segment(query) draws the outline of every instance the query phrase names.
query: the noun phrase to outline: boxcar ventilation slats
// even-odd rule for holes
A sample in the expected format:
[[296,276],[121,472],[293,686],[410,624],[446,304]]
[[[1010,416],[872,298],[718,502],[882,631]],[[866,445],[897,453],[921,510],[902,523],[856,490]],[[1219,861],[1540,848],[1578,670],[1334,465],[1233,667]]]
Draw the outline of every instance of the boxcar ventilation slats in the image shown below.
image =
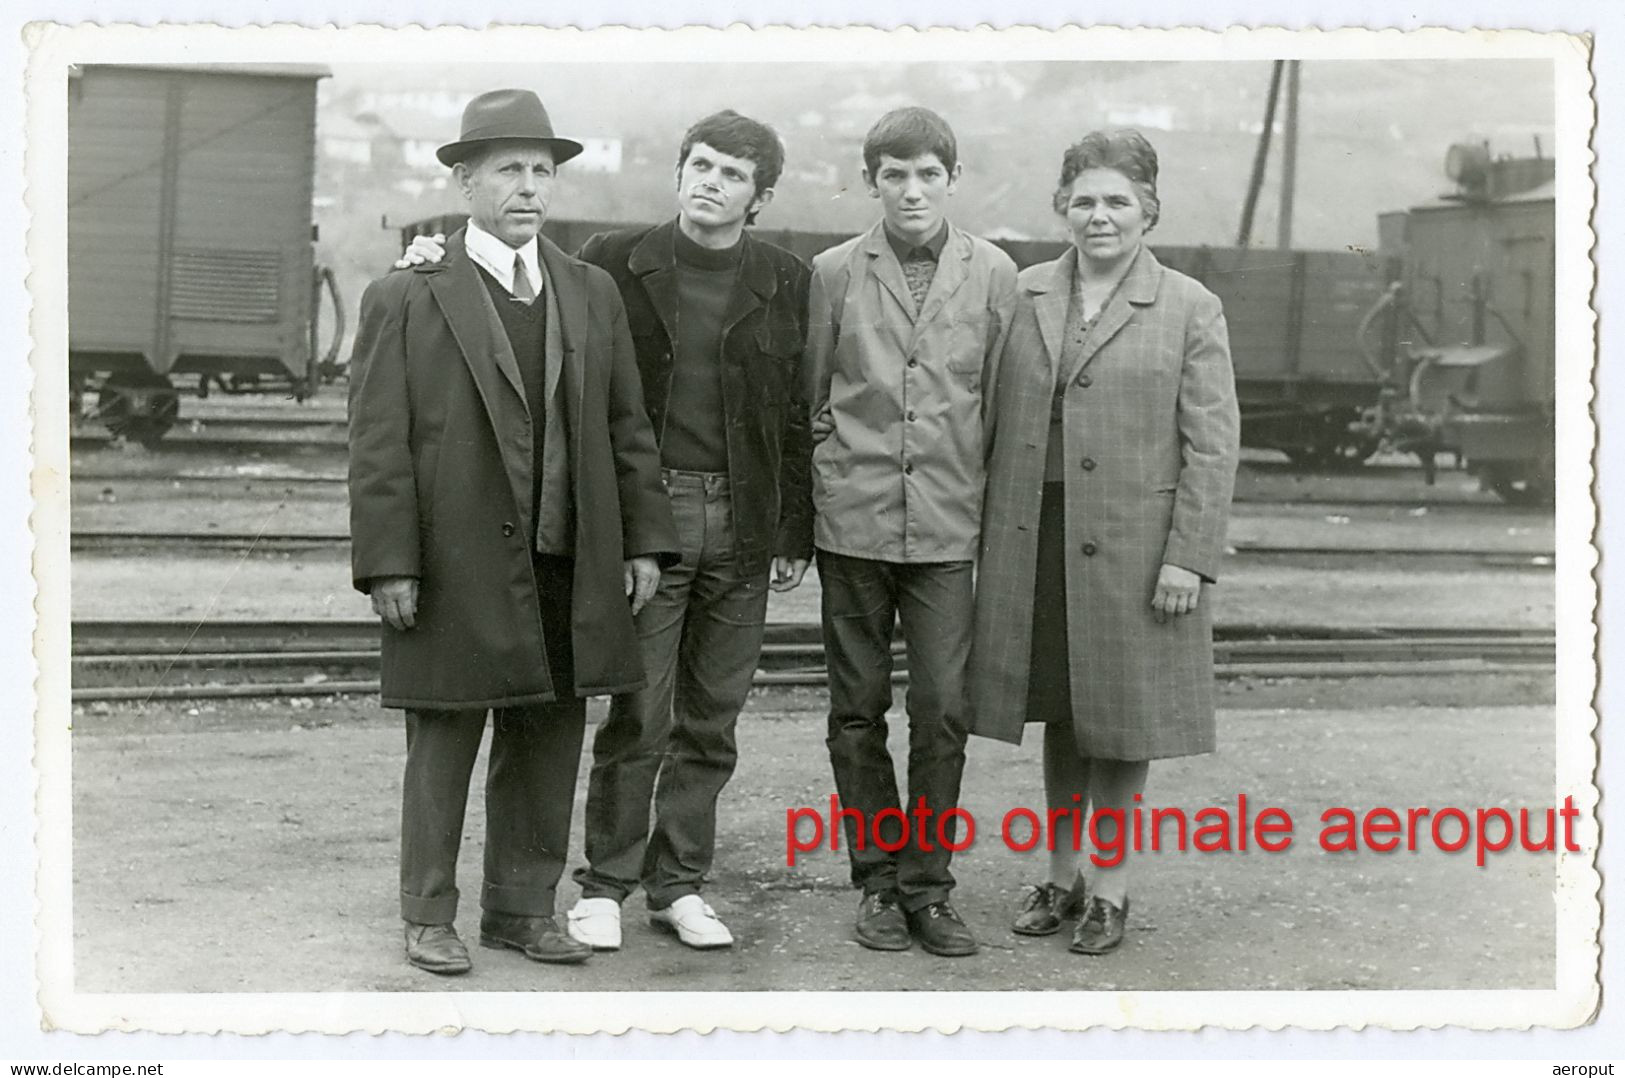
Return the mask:
[[217,322],[268,323],[277,321],[280,311],[279,292],[283,261],[279,252],[183,248],[175,252],[171,282],[170,314],[174,318]]

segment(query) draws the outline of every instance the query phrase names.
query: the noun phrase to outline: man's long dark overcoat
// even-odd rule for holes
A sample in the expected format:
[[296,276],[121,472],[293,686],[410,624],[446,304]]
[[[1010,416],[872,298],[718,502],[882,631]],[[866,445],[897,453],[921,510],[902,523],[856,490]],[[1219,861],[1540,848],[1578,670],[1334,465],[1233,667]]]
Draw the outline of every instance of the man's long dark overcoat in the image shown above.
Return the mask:
[[[353,579],[364,593],[377,576],[414,576],[420,580],[416,628],[404,631],[383,627],[382,697],[386,707],[450,709],[505,706],[554,699],[554,686],[545,658],[533,555],[535,535],[533,420],[512,351],[460,231],[448,241],[445,260],[376,280],[365,293],[351,366],[350,479]],[[572,632],[576,692],[581,696],[625,692],[645,683],[639,647],[623,585],[623,560],[644,554],[675,561],[675,535],[621,299],[610,276],[540,240],[547,289],[563,358],[547,389],[558,405],[548,432],[568,438],[568,467],[558,467],[551,437],[542,497],[545,514],[567,472],[574,524]]]

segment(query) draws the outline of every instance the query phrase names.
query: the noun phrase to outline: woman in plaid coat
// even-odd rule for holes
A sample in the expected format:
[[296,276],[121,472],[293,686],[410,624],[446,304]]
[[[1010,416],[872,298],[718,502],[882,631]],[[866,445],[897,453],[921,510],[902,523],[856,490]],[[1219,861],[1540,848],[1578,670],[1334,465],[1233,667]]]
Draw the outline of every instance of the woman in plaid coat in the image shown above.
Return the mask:
[[[1215,744],[1211,625],[1204,587],[1216,581],[1239,451],[1239,418],[1224,318],[1218,299],[1193,279],[1163,267],[1141,241],[1158,219],[1156,152],[1138,131],[1093,132],[1066,151],[1054,204],[1071,230],[1074,245],[1059,259],[1024,270],[1018,282],[1018,304],[999,368],[992,419],[970,686],[974,733],[1018,743],[1025,722],[1044,722],[1045,797],[1051,809],[1133,812],[1153,759],[1210,752]],[[1047,882],[1029,888],[1013,927],[1018,934],[1049,935],[1077,915],[1072,951],[1100,955],[1120,944],[1129,907],[1126,859],[1096,872],[1086,894],[1072,830],[1063,821]],[[1101,859],[1112,862],[1119,847],[1111,813],[1100,818]]]

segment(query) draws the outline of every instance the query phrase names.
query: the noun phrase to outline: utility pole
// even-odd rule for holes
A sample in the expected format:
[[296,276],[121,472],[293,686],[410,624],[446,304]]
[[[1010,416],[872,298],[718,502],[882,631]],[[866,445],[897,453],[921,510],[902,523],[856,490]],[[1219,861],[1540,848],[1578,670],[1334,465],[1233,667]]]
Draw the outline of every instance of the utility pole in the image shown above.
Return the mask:
[[1257,202],[1264,178],[1284,63],[1278,60],[1273,62],[1272,72],[1262,128],[1255,156],[1236,246],[1245,248],[1249,245]]
[[1287,83],[1283,149],[1282,181],[1278,222],[1277,247],[1288,250],[1292,245],[1292,230],[1298,136],[1300,60],[1289,60],[1286,67]]

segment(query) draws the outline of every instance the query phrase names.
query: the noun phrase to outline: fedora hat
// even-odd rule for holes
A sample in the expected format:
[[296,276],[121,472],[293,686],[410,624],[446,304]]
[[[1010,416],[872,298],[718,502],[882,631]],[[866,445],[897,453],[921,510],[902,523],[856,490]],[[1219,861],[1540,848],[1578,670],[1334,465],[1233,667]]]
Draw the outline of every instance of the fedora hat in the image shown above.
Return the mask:
[[500,140],[527,140],[545,143],[552,148],[555,164],[561,164],[581,153],[584,147],[579,142],[555,136],[549,117],[539,97],[529,90],[504,89],[484,93],[471,100],[464,110],[459,139],[438,148],[436,155],[442,164],[449,166],[456,164],[481,145]]

